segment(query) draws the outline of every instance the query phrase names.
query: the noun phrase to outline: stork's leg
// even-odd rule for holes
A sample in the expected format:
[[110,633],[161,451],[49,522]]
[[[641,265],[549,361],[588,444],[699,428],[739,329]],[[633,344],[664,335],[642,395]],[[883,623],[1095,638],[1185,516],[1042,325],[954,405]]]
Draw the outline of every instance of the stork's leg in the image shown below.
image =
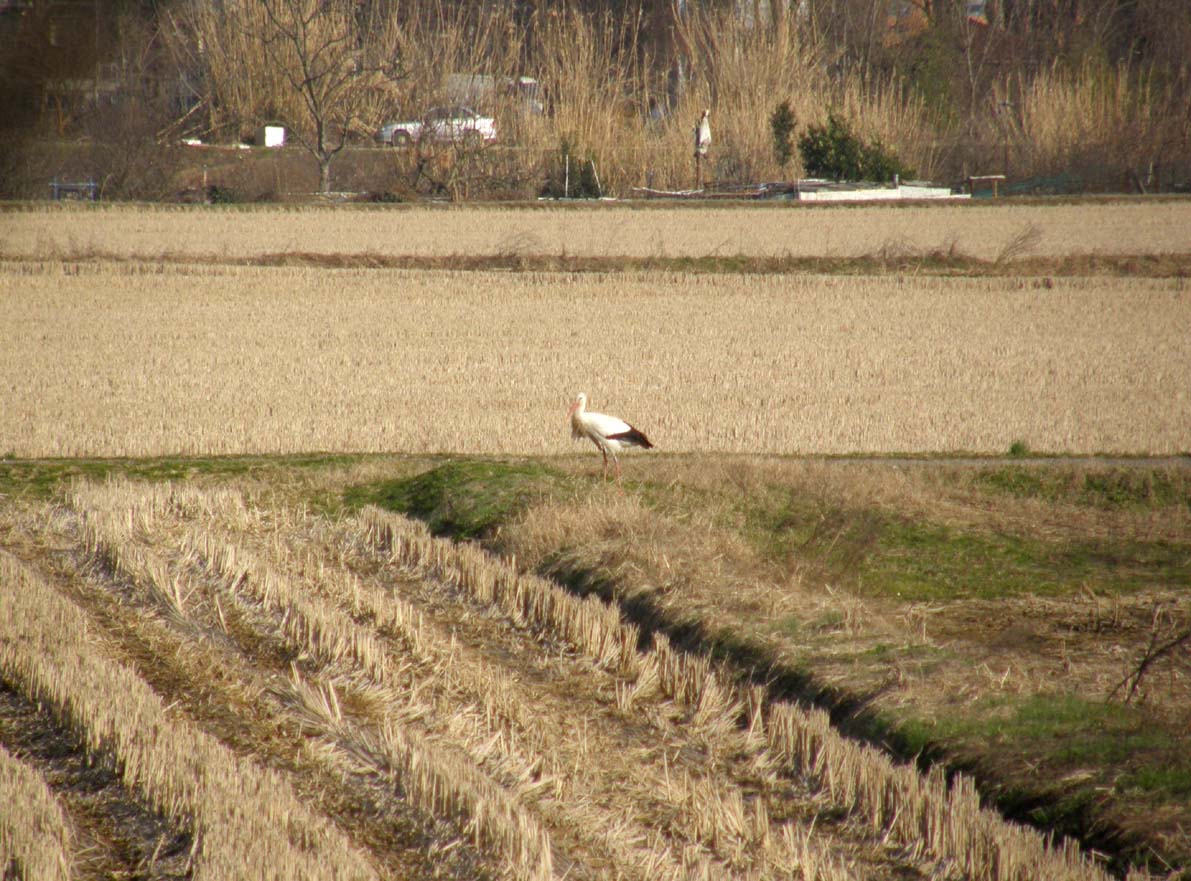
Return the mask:
[[616,476],[616,481],[617,489],[622,496],[624,492],[620,467],[618,458],[614,453],[613,460],[615,466]]
[[603,456],[603,478],[606,482],[608,475],[608,457],[607,450],[601,447],[601,451]]

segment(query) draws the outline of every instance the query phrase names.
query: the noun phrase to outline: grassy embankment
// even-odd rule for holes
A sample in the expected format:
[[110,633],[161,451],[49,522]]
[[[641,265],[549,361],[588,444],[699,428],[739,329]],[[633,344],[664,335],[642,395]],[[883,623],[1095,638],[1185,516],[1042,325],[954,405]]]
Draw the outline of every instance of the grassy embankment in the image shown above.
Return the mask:
[[1149,646],[1188,627],[1191,616],[1185,586],[1191,579],[1191,473],[1183,466],[1000,463],[962,467],[940,463],[787,462],[665,460],[633,467],[639,476],[625,497],[590,483],[581,468],[455,460],[407,478],[348,489],[348,504],[370,501],[419,516],[440,533],[478,539],[579,590],[616,597],[631,616],[689,646],[734,660],[742,671],[800,697],[827,703],[845,727],[908,756],[919,754],[974,771],[1005,810],[1021,819],[1075,833],[1099,848],[1135,856],[1153,850],[1175,864],[1189,857],[1180,831],[1191,812],[1191,761],[1187,760],[1186,663],[1153,669],[1128,703],[1126,677]]

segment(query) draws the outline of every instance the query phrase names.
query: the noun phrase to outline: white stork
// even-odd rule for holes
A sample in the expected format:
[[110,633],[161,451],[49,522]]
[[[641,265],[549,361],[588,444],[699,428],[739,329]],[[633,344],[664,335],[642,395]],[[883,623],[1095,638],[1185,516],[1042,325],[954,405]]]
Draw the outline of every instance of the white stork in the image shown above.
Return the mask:
[[704,109],[698,122],[695,127],[695,155],[701,157],[707,157],[710,148],[712,138],[709,118],[710,109]]
[[704,109],[700,118],[694,129],[695,143],[694,157],[695,163],[695,187],[700,190],[703,186],[703,163],[707,159],[711,143],[711,131],[709,119],[709,109]]
[[620,482],[621,474],[617,453],[622,448],[636,446],[648,449],[654,446],[642,432],[617,417],[586,410],[587,398],[586,394],[580,393],[571,406],[570,413],[573,437],[577,439],[587,438],[593,442],[603,455],[603,476],[606,481],[609,454],[611,454],[616,471],[616,480]]

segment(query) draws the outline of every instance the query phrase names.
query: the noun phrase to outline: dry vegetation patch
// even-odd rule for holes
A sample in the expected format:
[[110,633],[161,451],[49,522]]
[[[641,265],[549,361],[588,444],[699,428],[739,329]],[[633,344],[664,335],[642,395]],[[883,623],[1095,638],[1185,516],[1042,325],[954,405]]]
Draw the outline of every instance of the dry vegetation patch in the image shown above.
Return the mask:
[[86,620],[77,607],[65,600],[33,571],[6,553],[0,559],[5,627],[0,658],[5,680],[31,698],[46,702],[63,723],[82,732],[89,749],[112,757],[127,787],[135,790],[157,812],[187,827],[201,844],[195,863],[195,878],[218,878],[247,872],[257,877],[290,878],[308,874],[314,862],[329,856],[332,877],[374,878],[371,868],[323,819],[313,817],[295,800],[287,783],[248,760],[239,759],[198,729],[170,719],[159,697],[133,673],[105,658],[86,634]]
[[1009,810],[1083,833],[1106,846],[1146,855],[1149,846],[1177,864],[1188,859],[1180,830],[1185,825],[1191,769],[1184,760],[1191,682],[1185,654],[1161,657],[1130,696],[1131,674],[1147,652],[1191,627],[1191,610],[1185,588],[1191,563],[1191,509],[1186,466],[890,462],[707,461],[634,461],[637,490],[626,497],[601,488],[572,499],[559,494],[504,523],[492,539],[526,566],[553,573],[577,589],[616,599],[642,623],[765,671],[793,693],[826,701],[852,727],[910,752],[940,749],[952,761],[973,768]]
[[1184,377],[1191,374],[1191,295],[1179,280],[1057,279],[1044,287],[1022,279],[785,276],[745,277],[650,273],[577,275],[163,266],[148,264],[13,264],[0,269],[0,380],[6,389],[0,451],[22,456],[146,456],[329,451],[559,454],[573,449],[565,425],[564,403],[579,390],[636,422],[667,451],[806,453],[952,451],[1003,452],[1016,442],[1049,452],[1177,453],[1191,448]]
[[318,255],[400,257],[504,256],[549,257],[702,258],[706,257],[839,258],[935,252],[965,254],[988,261],[1038,257],[1186,254],[1191,248],[1191,200],[1086,201],[1076,204],[1002,204],[947,206],[861,206],[812,208],[777,205],[690,206],[512,207],[276,208],[207,209],[188,207],[105,206],[101,208],[41,208],[0,212],[0,255],[10,258],[69,261],[95,255],[146,260],[162,257],[243,259],[299,251]]
[[[328,519],[282,501],[266,486],[210,490],[119,482],[75,487],[62,506],[8,509],[4,536],[18,556],[5,555],[5,677],[19,689],[35,689],[45,674],[19,658],[40,618],[19,604],[41,603],[72,620],[84,616],[109,655],[126,656],[143,680],[120,675],[122,692],[136,696],[151,681],[171,703],[169,724],[203,743],[230,738],[238,750],[270,761],[298,792],[317,779],[321,790],[350,781],[373,806],[365,817],[329,812],[337,830],[369,854],[380,875],[394,877],[377,833],[401,802],[437,820],[424,833],[443,854],[473,849],[481,863],[444,863],[472,875],[486,864],[513,877],[786,878],[922,877],[1029,878],[1044,864],[1052,878],[1104,878],[1102,871],[1070,845],[1049,848],[1038,834],[1008,824],[981,806],[970,782],[927,778],[874,750],[839,738],[824,713],[770,700],[703,658],[676,650],[659,634],[643,649],[638,629],[599,599],[582,599],[476,549],[430,537],[419,524],[372,509],[348,520]],[[109,743],[89,715],[76,708],[73,723],[97,749]],[[259,717],[251,727],[220,722],[212,708],[224,703]],[[115,729],[115,753],[124,757],[122,727],[162,724],[131,712]],[[140,761],[121,757],[125,776],[139,786],[148,782]],[[267,732],[289,731],[303,757],[296,761]],[[325,793],[303,804],[313,818],[332,807]],[[354,865],[322,847],[323,867]],[[200,870],[216,842],[201,834]],[[205,684],[198,694],[186,686],[188,673]],[[81,605],[66,604],[58,592],[77,597]]]
[[64,841],[52,840],[58,835],[26,793],[9,798],[5,805],[28,805],[28,815],[17,809],[5,813],[17,831],[32,846],[29,836],[42,836],[32,851],[5,862],[11,872],[15,865],[18,878],[74,879],[78,881],[142,876],[161,881],[189,878],[193,872],[194,842],[187,829],[182,829],[155,812],[122,783],[110,760],[87,750],[76,734],[53,719],[44,707],[6,686],[0,689],[0,740],[14,757],[40,778],[61,818],[66,835]]
[[21,805],[23,816],[18,820],[10,808],[0,817],[0,865],[18,877],[33,877],[54,881],[69,878],[72,858],[72,833],[61,808],[46,782],[37,770],[11,754],[0,743],[0,798],[6,806]]

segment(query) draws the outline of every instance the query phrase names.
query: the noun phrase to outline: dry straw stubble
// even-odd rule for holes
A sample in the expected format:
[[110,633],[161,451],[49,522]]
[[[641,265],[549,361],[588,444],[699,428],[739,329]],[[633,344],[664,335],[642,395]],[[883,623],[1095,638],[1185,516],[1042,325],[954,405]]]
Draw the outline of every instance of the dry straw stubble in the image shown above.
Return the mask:
[[[982,806],[972,781],[960,774],[949,784],[940,771],[923,778],[912,766],[895,764],[883,753],[841,737],[824,712],[778,701],[768,707],[764,720],[756,710],[748,715],[752,729],[763,731],[771,749],[791,771],[816,781],[836,804],[867,819],[875,831],[920,854],[957,864],[968,878],[996,881],[1025,881],[1042,875],[1053,879],[1099,881],[1109,877],[1070,840],[1055,845],[1035,831],[1008,822]],[[619,668],[621,675],[636,675],[652,667],[662,692],[696,711],[692,718],[732,727],[750,704],[761,707],[755,696],[739,694],[730,677],[710,665],[706,659],[676,651],[658,634],[650,651],[631,657],[623,647],[637,644],[637,629],[621,622],[615,610],[592,598],[579,600],[548,581],[525,574],[477,549],[426,536],[424,529],[401,518],[369,508],[360,521],[377,547],[398,562],[454,583],[483,601],[492,602],[528,625],[564,634],[576,647]],[[721,805],[711,826],[745,827],[744,812]]]
[[6,807],[0,814],[0,866],[5,877],[39,879],[43,881],[67,881],[71,876],[73,834],[61,807],[44,779],[36,770],[12,755],[0,744],[0,803]]
[[401,206],[394,208],[247,207],[229,210],[111,205],[96,209],[38,208],[0,213],[0,255],[25,259],[68,260],[100,256],[153,260],[162,256],[213,260],[244,259],[292,252],[338,256],[435,257],[501,255],[513,246],[526,255],[597,257],[855,257],[872,255],[889,246],[927,251],[956,247],[959,252],[991,261],[1022,228],[1036,227],[1044,233],[1030,256],[1111,255],[1149,255],[1191,252],[1191,201],[1169,200],[1026,205],[1003,203],[957,206],[849,206],[845,208],[814,208],[767,205],[566,208]]
[[[556,826],[563,824],[571,849],[578,833],[581,854],[593,848],[627,877],[685,879],[702,866],[727,866],[729,878],[750,862],[769,869],[757,877],[769,877],[782,866],[802,865],[804,876],[828,881],[849,877],[809,835],[779,829],[771,835],[762,807],[740,822],[742,798],[730,785],[699,810],[683,813],[695,795],[714,784],[676,780],[663,826],[679,837],[675,844],[637,816],[642,806],[655,803],[662,776],[648,785],[614,776],[598,786],[593,766],[573,750],[582,743],[618,739],[595,730],[579,735],[573,725],[541,726],[531,705],[517,705],[479,658],[419,619],[412,639],[413,615],[400,615],[401,644],[415,647],[418,658],[383,684],[361,668],[353,648],[365,620],[391,628],[388,592],[343,573],[326,557],[286,551],[312,524],[284,516],[272,526],[254,508],[180,488],[114,484],[76,489],[72,503],[84,518],[81,538],[106,566],[117,566],[153,602],[174,618],[179,605],[164,585],[177,577],[157,561],[174,558],[183,569],[215,576],[225,604],[241,596],[268,605],[296,650],[325,657],[325,669],[344,671],[318,683],[295,676],[290,688],[305,730],[316,731],[378,773],[398,773],[413,798],[435,814],[450,817],[461,811],[473,819],[478,843],[513,857],[517,877],[535,875],[543,851],[533,846],[532,821],[508,837],[499,836],[501,805],[524,798]],[[636,658],[633,630],[619,628],[616,612],[593,600],[580,606],[580,615],[551,616],[551,622],[572,621],[565,632],[597,652],[614,670]],[[715,750],[730,756],[735,706],[712,682],[694,696],[690,727],[697,741],[725,741]],[[336,681],[346,697],[365,679],[374,679],[369,692],[381,687],[393,723],[408,716],[409,723],[370,733],[340,712]],[[287,623],[331,599],[340,610],[353,609],[351,621],[327,605],[317,629]],[[536,600],[515,616],[545,614],[551,596],[528,591],[522,599]],[[330,547],[355,547],[365,537],[349,528],[332,539]],[[500,589],[484,580],[485,556],[471,558],[477,585]],[[455,748],[435,749],[414,728],[424,728]],[[545,751],[527,761],[515,756],[517,742]],[[185,610],[195,609],[202,586],[187,584]],[[477,757],[474,767],[450,758],[450,752],[459,748]],[[652,679],[667,684],[679,669],[670,663]],[[206,524],[200,542],[185,522],[197,517]],[[496,697],[477,716],[472,705],[482,694]],[[657,692],[636,691],[636,699],[657,700]],[[448,596],[455,590],[455,579],[442,583]],[[410,690],[409,714],[404,709],[403,688]],[[559,747],[572,756],[560,768]],[[530,639],[525,646],[537,656],[538,642]],[[184,620],[177,623],[187,633],[197,629]],[[214,555],[211,548],[235,548]],[[619,754],[605,745],[602,755]],[[499,779],[508,793],[492,786]]]
[[81,611],[15,558],[0,553],[0,672],[28,697],[46,703],[63,722],[80,733],[88,748],[112,757],[128,787],[138,790],[155,809],[180,824],[192,823],[196,842],[195,878],[253,877],[280,881],[317,875],[328,878],[365,879],[376,877],[371,865],[324,819],[311,815],[280,775],[237,756],[196,727],[170,717],[158,696],[137,675],[107,659],[99,650]]
[[[307,653],[314,680],[294,675],[288,689],[303,726],[382,773],[399,769],[407,780],[421,775],[420,760],[403,765],[400,756],[425,755],[418,743],[369,734],[340,710],[342,696],[371,679],[370,690],[387,687],[363,668],[353,631],[368,632],[372,621],[408,634],[399,643],[413,647],[430,678],[408,683],[413,692],[439,694],[419,717],[457,744],[486,742],[485,779],[493,774],[547,816],[599,823],[617,865],[642,878],[683,877],[719,866],[746,877],[783,877],[791,871],[828,880],[852,876],[822,847],[832,840],[771,819],[766,804],[790,786],[778,784],[778,769],[811,783],[873,840],[894,845],[919,864],[961,866],[973,878],[1020,879],[1043,867],[1051,878],[1101,878],[1100,872],[1072,847],[1049,849],[1037,833],[1004,824],[995,814],[982,810],[970,784],[962,780],[948,787],[940,775],[924,779],[910,766],[894,766],[879,752],[840,739],[823,714],[767,702],[761,689],[742,689],[705,659],[676,651],[659,637],[648,652],[638,652],[638,632],[621,621],[616,609],[593,599],[583,600],[475,549],[429,537],[421,525],[374,510],[327,532],[307,517],[279,520],[230,493],[205,493],[182,487],[117,484],[77,489],[71,502],[87,521],[78,539],[131,582],[183,634],[202,633],[189,619],[212,588],[231,602],[248,601],[266,606],[295,649]],[[499,722],[485,734],[465,718],[486,675],[477,655],[448,648],[440,633],[408,614],[389,615],[380,585],[348,575],[341,568],[349,556],[363,565],[372,545],[375,566],[440,585],[435,603],[458,592],[549,640],[561,639],[592,660],[616,682],[615,705],[641,724],[665,706],[680,707],[682,723],[663,736],[733,762],[747,758],[750,798],[731,780],[715,780],[676,761],[665,775],[655,757],[637,773],[656,777],[643,804],[660,803],[668,819],[661,828],[684,844],[680,850],[643,832],[626,805],[604,807],[586,772],[541,801],[517,782],[516,764],[493,755],[516,741],[545,748],[552,735],[500,699],[475,717]],[[424,785],[433,811],[451,815],[468,777],[457,764]],[[465,810],[474,817],[505,798],[495,790]],[[207,552],[228,540],[238,547],[222,566]],[[300,614],[321,624],[289,628],[284,619]],[[497,839],[481,835],[486,847],[509,848]],[[570,725],[571,750],[584,736]],[[536,655],[539,641],[527,640]]]
[[[360,766],[385,779],[399,781],[411,802],[431,815],[458,822],[479,845],[496,854],[516,877],[539,879],[551,877],[549,838],[513,798],[480,770],[467,752],[485,741],[487,732],[473,735],[462,750],[446,749],[401,722],[403,714],[415,719],[427,711],[424,699],[408,680],[409,658],[387,651],[373,628],[357,625],[342,607],[319,594],[332,594],[358,612],[370,607],[366,590],[353,577],[327,571],[312,584],[298,582],[240,543],[187,521],[232,521],[236,535],[262,528],[258,517],[236,493],[201,493],[174,486],[145,487],[118,482],[101,486],[81,484],[72,492],[71,503],[81,517],[81,536],[89,555],[125,575],[187,630],[194,630],[192,619],[175,599],[180,581],[187,596],[201,597],[214,589],[228,603],[247,603],[263,611],[297,653],[327,670],[339,670],[342,684],[371,680],[371,695],[391,710],[385,724],[374,731],[344,725],[332,677],[307,684],[296,668],[286,689],[304,728],[321,733],[327,744],[352,755]],[[419,617],[399,601],[369,608],[387,631],[397,631],[403,644],[414,648],[423,664],[432,653]],[[462,703],[452,708],[457,722],[484,714]],[[446,676],[451,658],[434,657]]]
[[575,452],[565,421],[565,402],[579,390],[591,392],[593,407],[610,409],[642,427],[662,450],[778,453],[1003,452],[1019,439],[1038,451],[1172,454],[1191,448],[1186,377],[1191,373],[1191,294],[1178,280],[1070,278],[1043,284],[1012,278],[745,276],[644,273],[570,275],[409,271],[162,267],[97,265],[32,267],[0,274],[0,383],[6,388],[0,450],[26,456],[217,454],[324,451],[549,454]]

